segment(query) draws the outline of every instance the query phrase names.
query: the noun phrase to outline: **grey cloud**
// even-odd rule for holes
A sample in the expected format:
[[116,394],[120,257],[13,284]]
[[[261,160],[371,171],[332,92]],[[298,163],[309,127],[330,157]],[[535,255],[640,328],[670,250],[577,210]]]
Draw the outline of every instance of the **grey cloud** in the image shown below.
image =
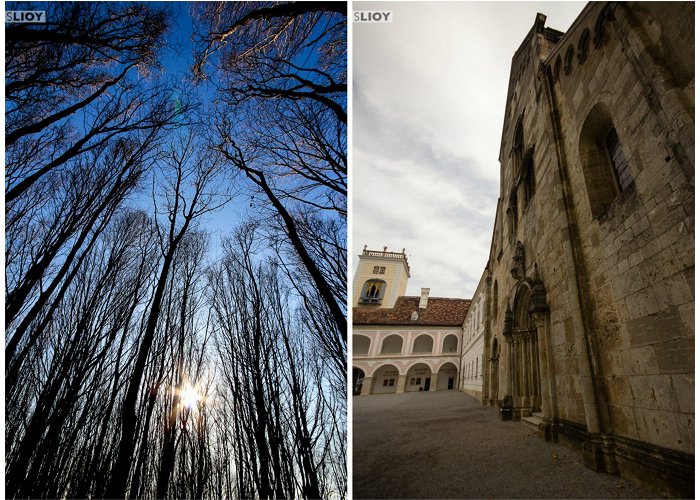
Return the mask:
[[386,244],[393,250],[407,249],[412,270],[409,292],[430,286],[432,295],[468,297],[474,291],[487,261],[499,191],[498,153],[511,57],[530,28],[538,11],[550,15],[547,25],[565,30],[585,3],[559,3],[355,2],[364,9],[388,9],[394,11],[394,24],[381,26],[354,25],[353,130],[354,152],[353,175],[353,248],[358,254],[364,244],[380,249]]

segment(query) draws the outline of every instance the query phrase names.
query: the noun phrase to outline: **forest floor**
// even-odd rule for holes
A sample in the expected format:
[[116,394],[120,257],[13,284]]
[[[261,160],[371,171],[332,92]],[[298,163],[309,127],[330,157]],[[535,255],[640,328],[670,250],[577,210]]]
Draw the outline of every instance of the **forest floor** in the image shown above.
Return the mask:
[[601,498],[611,499],[634,498],[658,498],[654,494],[633,484],[619,476],[595,472],[585,467],[579,451],[559,443],[544,442],[535,431],[519,421],[501,421],[493,407],[483,406],[475,399],[458,391],[353,396],[353,467],[352,472],[353,498],[485,498]]

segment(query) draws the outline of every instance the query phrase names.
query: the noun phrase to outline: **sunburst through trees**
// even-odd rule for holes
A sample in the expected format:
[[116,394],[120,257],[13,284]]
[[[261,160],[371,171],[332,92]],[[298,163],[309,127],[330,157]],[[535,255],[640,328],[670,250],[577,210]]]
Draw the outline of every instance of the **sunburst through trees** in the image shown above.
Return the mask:
[[45,10],[45,24],[6,23],[6,426],[5,485],[7,498],[337,498],[346,495],[346,416],[345,383],[346,327],[346,18],[344,2],[229,2],[198,4],[49,2],[6,4],[6,10]]

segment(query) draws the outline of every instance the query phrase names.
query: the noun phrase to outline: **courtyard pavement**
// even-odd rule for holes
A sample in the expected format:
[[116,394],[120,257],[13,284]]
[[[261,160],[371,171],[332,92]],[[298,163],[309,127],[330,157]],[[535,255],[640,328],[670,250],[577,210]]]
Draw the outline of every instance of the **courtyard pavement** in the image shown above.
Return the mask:
[[653,494],[617,476],[595,472],[585,467],[578,451],[559,443],[547,443],[523,423],[517,421],[501,422],[494,407],[483,407],[476,399],[457,391],[362,396],[353,396],[353,498],[452,498],[456,499],[477,498],[656,498]]

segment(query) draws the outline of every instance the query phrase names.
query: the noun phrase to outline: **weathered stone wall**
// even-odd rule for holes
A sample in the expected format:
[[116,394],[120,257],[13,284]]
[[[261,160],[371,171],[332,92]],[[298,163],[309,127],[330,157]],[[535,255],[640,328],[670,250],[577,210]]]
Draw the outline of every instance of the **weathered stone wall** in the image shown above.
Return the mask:
[[[676,87],[676,81],[690,82],[685,73],[673,79],[675,66],[668,67],[661,50],[655,51],[650,38],[678,40],[673,33],[686,37],[682,30],[685,23],[669,24],[670,18],[682,21],[693,16],[687,5],[665,6],[662,18],[652,20],[645,12],[639,20],[639,6],[618,5],[605,23],[599,48],[595,47],[591,33],[585,61],[573,64],[570,75],[562,74],[554,85],[573,200],[573,219],[578,228],[583,260],[582,282],[589,295],[590,325],[600,363],[598,376],[604,380],[611,431],[617,434],[661,446],[692,453],[694,448],[694,420],[693,397],[694,345],[694,208],[692,148],[685,147],[675,139],[691,129],[693,109],[683,99],[692,89]],[[602,104],[608,111],[628,162],[633,181],[598,218],[592,216],[582,162],[579,152],[580,132],[591,109]],[[593,10],[563,41],[567,46],[578,46],[582,32],[594,33],[597,10]],[[693,53],[693,45],[679,42],[668,48],[676,56]],[[654,80],[670,78],[662,83]]]
[[[586,458],[595,469],[632,471],[653,462],[663,490],[665,474],[685,474],[694,444],[694,7],[691,3],[590,3],[565,35],[545,27],[541,14],[514,57],[501,145],[501,190],[487,275],[492,303],[485,345],[499,344],[498,399],[513,395],[520,414],[539,411],[552,432],[583,441]],[[540,391],[524,390],[535,377]],[[538,364],[528,372],[527,363]]]

